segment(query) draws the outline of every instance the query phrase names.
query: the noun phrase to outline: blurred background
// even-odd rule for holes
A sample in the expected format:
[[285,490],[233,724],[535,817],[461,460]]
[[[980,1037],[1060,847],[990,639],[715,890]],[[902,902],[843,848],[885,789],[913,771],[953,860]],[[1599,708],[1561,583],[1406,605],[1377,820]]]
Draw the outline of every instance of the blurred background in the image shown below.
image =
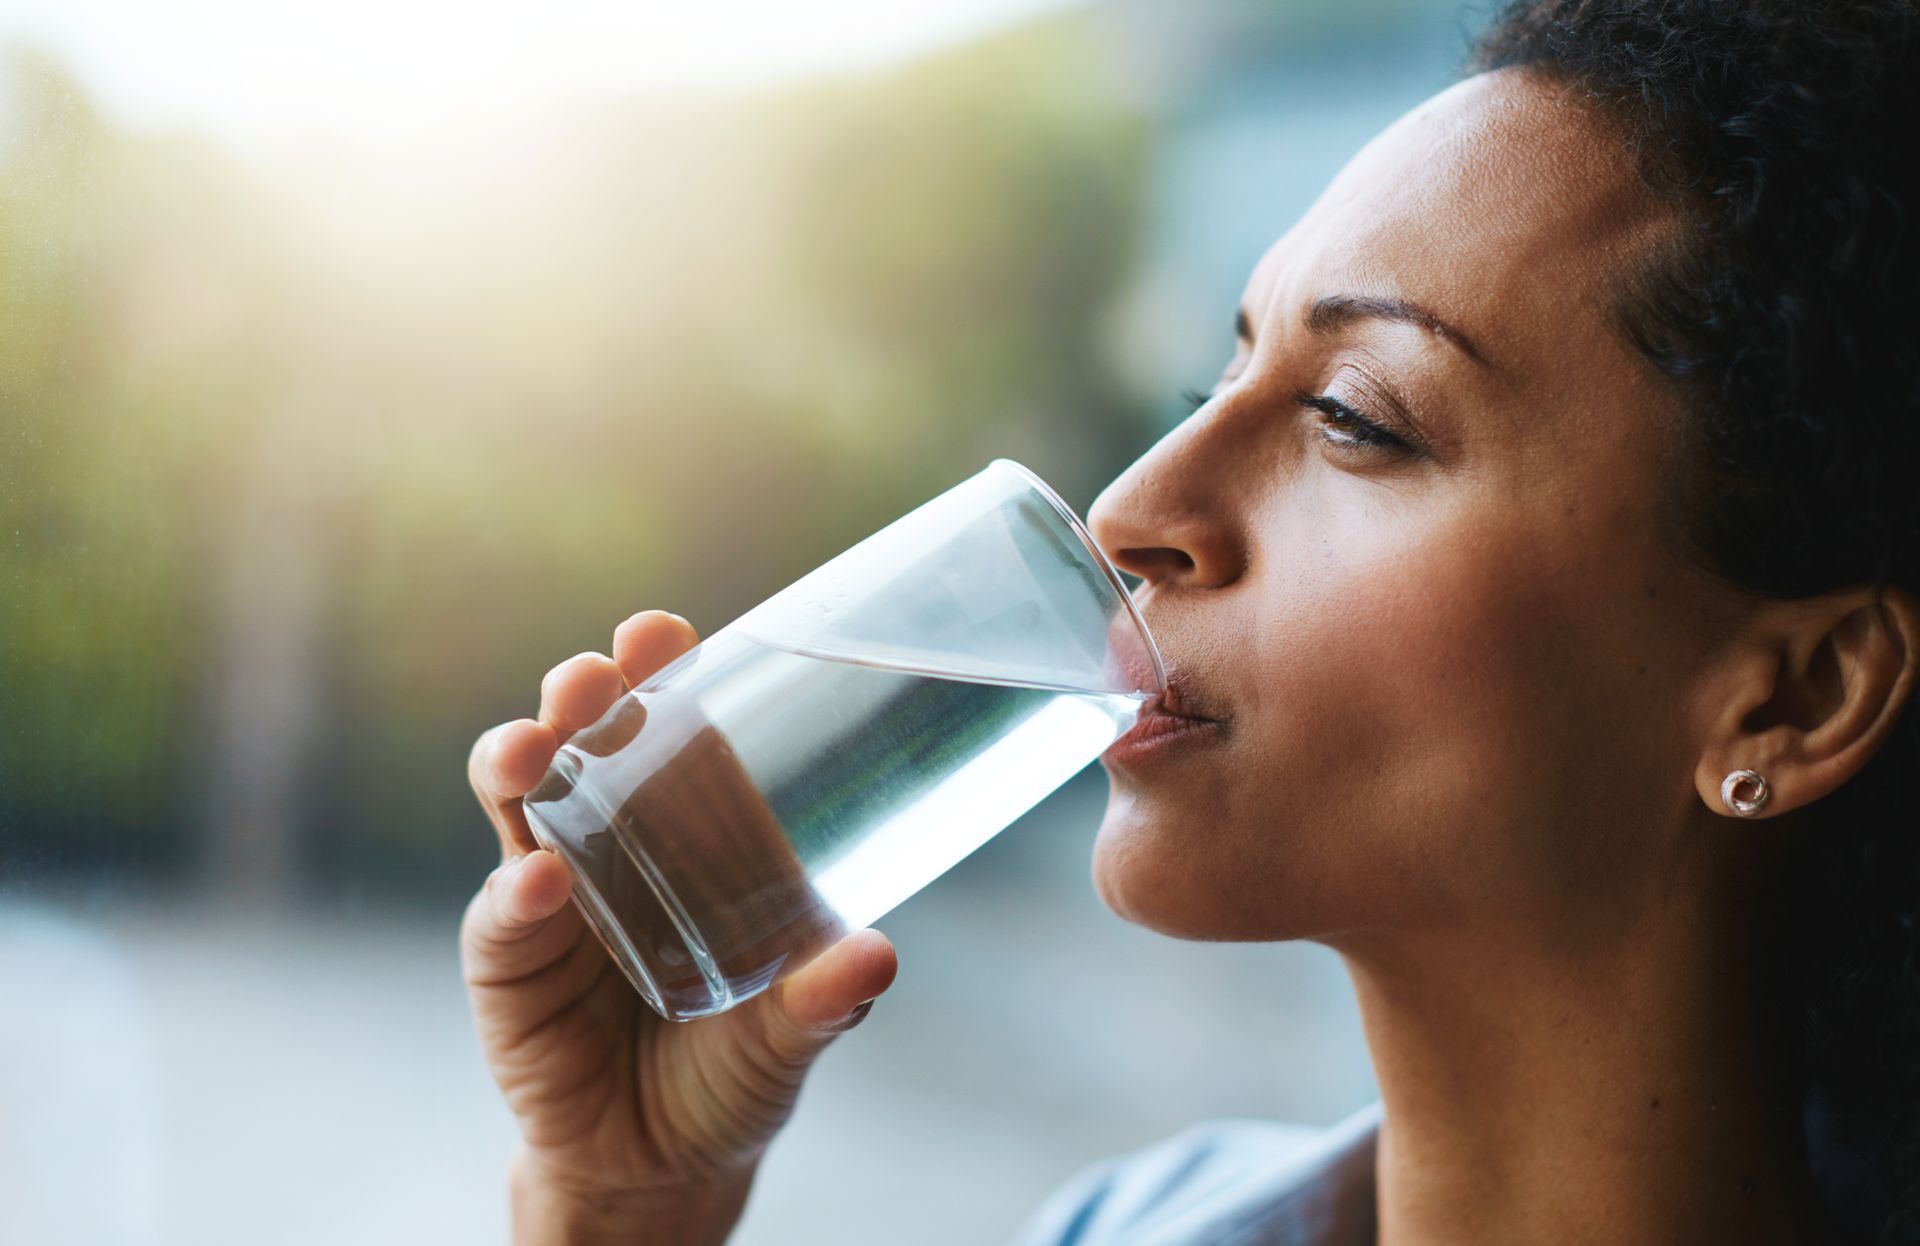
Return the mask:
[[[418,0],[249,5],[236,0],[10,0],[0,12],[0,1241],[16,1244],[503,1241],[504,1165],[516,1139],[469,1032],[454,940],[461,909],[498,854],[464,779],[467,748],[489,724],[536,711],[540,675],[641,607],[673,608],[705,632],[997,455],[1024,460],[1080,507],[1179,418],[1178,389],[1209,384],[1230,350],[1230,315],[1249,267],[1371,133],[1455,76],[1477,14],[1446,0],[1022,0],[473,4]],[[1185,945],[1125,925],[1098,904],[1086,868],[1105,783],[1096,766],[881,925],[900,947],[902,978],[863,1027],[828,1053],[763,1169],[737,1242],[998,1242],[1076,1168],[1215,1116],[1333,1122],[1374,1095],[1345,974],[1322,948]]]

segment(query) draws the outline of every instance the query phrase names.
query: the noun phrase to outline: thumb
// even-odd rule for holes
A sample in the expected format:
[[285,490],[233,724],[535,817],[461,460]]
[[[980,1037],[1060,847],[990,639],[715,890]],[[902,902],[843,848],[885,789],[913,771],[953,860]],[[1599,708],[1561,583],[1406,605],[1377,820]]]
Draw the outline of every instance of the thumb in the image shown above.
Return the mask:
[[769,1029],[777,1044],[798,1055],[822,1048],[832,1037],[858,1024],[870,1009],[872,1001],[889,988],[898,972],[897,954],[888,936],[875,929],[863,929],[848,935],[811,962],[776,985],[770,992]]

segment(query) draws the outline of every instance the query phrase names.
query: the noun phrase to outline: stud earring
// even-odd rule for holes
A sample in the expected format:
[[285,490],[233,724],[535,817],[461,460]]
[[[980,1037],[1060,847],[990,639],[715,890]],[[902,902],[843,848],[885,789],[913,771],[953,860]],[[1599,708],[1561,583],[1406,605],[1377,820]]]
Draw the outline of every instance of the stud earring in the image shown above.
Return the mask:
[[1721,786],[1720,793],[1722,801],[1733,814],[1740,817],[1753,817],[1767,804],[1770,793],[1769,785],[1764,777],[1753,770],[1739,769],[1728,774]]

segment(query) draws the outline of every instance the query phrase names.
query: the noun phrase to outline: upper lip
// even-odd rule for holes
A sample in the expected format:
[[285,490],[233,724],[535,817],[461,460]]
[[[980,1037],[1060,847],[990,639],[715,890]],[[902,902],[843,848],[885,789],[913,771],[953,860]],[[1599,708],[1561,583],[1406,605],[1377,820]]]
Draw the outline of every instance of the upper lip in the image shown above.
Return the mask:
[[[1151,658],[1144,648],[1124,637],[1110,649],[1110,661],[1116,663],[1115,673],[1135,689],[1149,688],[1159,683],[1163,690],[1142,709],[1142,715],[1157,713],[1199,722],[1219,722],[1225,719],[1212,711],[1209,699],[1196,690],[1184,667],[1163,649],[1159,650],[1160,670],[1156,672]],[[1164,675],[1164,680],[1156,680],[1156,675]]]
[[1219,720],[1207,711],[1205,704],[1196,696],[1186,678],[1179,670],[1168,664],[1163,694],[1148,705],[1147,712],[1156,712],[1176,717],[1205,722]]

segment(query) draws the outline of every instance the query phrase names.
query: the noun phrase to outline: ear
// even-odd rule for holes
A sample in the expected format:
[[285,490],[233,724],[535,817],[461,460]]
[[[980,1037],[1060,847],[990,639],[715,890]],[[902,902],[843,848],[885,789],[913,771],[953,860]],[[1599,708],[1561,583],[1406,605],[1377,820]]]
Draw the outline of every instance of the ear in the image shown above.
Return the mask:
[[1913,689],[1920,660],[1920,605],[1902,589],[1862,587],[1808,599],[1765,601],[1753,612],[1724,656],[1724,664],[1704,689],[1705,733],[1695,779],[1698,796],[1716,813],[1733,816],[1721,795],[1722,782],[1735,770],[1753,770],[1765,779],[1769,795],[1757,818],[1803,808],[1845,784],[1869,762],[1899,719]]

